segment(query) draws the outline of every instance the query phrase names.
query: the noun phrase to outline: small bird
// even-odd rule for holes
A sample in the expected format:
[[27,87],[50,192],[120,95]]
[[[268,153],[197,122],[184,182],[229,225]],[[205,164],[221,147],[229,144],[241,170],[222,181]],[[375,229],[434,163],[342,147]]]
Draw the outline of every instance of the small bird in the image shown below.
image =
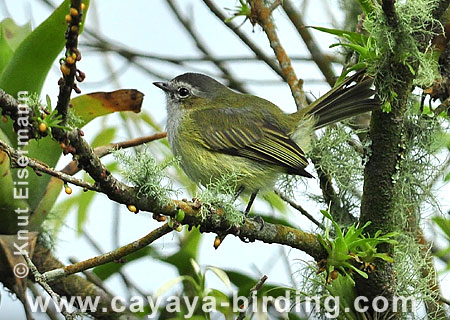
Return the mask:
[[185,173],[195,182],[204,186],[230,173],[237,173],[239,179],[236,188],[236,199],[243,190],[251,194],[245,213],[249,212],[252,204],[259,190],[272,188],[280,174],[292,174],[309,178],[314,177],[305,170],[308,164],[305,153],[309,148],[313,131],[335,122],[379,108],[379,102],[374,96],[376,90],[372,89],[373,80],[359,72],[347,78],[334,88],[305,108],[291,114],[285,113],[274,104],[260,97],[236,92],[210,77],[200,73],[186,73],[178,76],[168,82],[154,82],[153,84],[165,92],[167,100],[167,137],[174,155],[180,159],[180,164]]

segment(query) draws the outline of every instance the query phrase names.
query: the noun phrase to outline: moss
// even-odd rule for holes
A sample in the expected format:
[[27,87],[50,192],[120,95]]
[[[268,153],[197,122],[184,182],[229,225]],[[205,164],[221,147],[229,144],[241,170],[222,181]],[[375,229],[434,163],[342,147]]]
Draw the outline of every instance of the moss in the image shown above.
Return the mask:
[[143,150],[135,154],[126,151],[122,149],[113,152],[113,155],[123,168],[121,173],[124,178],[136,188],[139,197],[149,197],[154,198],[159,205],[162,206],[166,205],[170,200],[171,196],[177,193],[177,192],[172,186],[171,180],[167,178],[165,172],[166,168],[178,162],[176,159],[173,159],[159,163],[151,155],[145,147]]
[[232,173],[220,176],[221,178],[211,182],[202,190],[197,193],[196,197],[202,205],[201,210],[201,214],[204,219],[211,210],[222,208],[225,214],[225,218],[229,223],[231,225],[238,225],[242,223],[244,219],[244,215],[237,209],[234,203],[235,201],[235,195],[237,188],[237,184],[240,178],[237,173],[232,172]]
[[[395,267],[397,282],[395,290],[395,296],[400,297],[405,297],[414,299],[416,309],[412,311],[418,312],[423,305],[427,305],[427,308],[439,309],[439,295],[429,284],[435,282],[435,274],[432,272],[423,272],[429,270],[430,266],[424,254],[429,250],[421,245],[418,245],[411,235],[404,234],[398,239],[399,243],[396,247],[393,258],[396,262]],[[431,320],[440,318],[428,311],[427,318]],[[412,319],[407,315],[412,313],[402,313],[402,319]]]
[[[323,134],[319,139],[314,141],[312,149],[308,155],[314,159],[320,159],[318,163],[322,171],[330,175],[337,187],[337,194],[341,201],[344,209],[349,212],[356,214],[359,209],[359,204],[363,178],[363,160],[362,156],[355,147],[357,137],[356,134],[361,134],[363,131],[352,132],[349,128],[339,125],[340,126],[327,127]],[[321,197],[315,200],[323,201]]]
[[439,2],[436,0],[412,0],[408,1],[395,1],[397,19],[395,27],[388,24],[385,14],[379,5],[364,21],[364,28],[374,40],[375,48],[370,48],[376,52],[372,61],[367,61],[368,72],[377,77],[378,93],[384,103],[384,111],[391,111],[389,102],[396,98],[396,94],[392,90],[396,83],[403,81],[401,76],[392,72],[392,63],[400,63],[407,66],[411,73],[415,75],[414,85],[427,87],[431,85],[435,79],[439,77],[437,59],[428,43],[435,34],[435,30],[443,30],[440,22],[433,17],[432,12]]
[[412,217],[416,225],[418,225],[423,215],[426,203],[430,204],[440,211],[432,189],[434,179],[440,175],[442,164],[436,153],[441,146],[438,141],[442,136],[441,120],[437,117],[430,117],[418,114],[414,111],[416,102],[410,101],[408,107],[408,111],[404,120],[402,152],[399,156],[402,160],[398,162],[397,174],[393,177],[395,182],[394,197],[396,200],[394,204],[394,210],[403,214],[395,216],[402,221],[394,221],[398,227],[406,228]]

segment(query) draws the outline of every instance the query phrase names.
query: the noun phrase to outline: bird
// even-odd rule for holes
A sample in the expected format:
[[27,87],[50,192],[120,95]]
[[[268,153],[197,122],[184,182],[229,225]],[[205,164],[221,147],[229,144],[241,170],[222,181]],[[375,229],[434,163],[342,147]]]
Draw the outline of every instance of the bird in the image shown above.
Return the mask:
[[180,166],[191,180],[200,185],[205,186],[232,173],[236,173],[238,178],[236,184],[235,199],[244,191],[250,194],[250,199],[245,211],[247,215],[259,191],[271,189],[281,174],[297,175],[308,178],[314,177],[304,169],[309,165],[305,151],[309,150],[313,132],[328,125],[381,107],[379,101],[375,96],[376,91],[373,87],[373,79],[365,75],[362,70],[345,79],[328,92],[309,105],[291,114],[285,113],[277,106],[269,101],[254,95],[236,92],[213,78],[199,73],[184,73],[167,82],[154,82],[153,84],[165,92],[167,103],[167,136],[173,154],[180,159]]

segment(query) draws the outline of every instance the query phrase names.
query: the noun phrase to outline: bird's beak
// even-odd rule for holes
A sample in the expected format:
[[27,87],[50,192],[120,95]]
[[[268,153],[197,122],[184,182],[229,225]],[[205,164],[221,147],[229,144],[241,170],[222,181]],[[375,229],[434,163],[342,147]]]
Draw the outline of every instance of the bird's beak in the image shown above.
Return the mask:
[[168,82],[153,82],[154,85],[159,88],[166,92],[170,92],[171,90],[170,86],[169,86]]

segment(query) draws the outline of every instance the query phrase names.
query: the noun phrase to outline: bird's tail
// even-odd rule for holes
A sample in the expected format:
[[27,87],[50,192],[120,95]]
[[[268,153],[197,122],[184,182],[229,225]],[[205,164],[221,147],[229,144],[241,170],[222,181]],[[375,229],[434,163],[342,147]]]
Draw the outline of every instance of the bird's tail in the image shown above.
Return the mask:
[[376,91],[372,89],[373,79],[368,77],[364,77],[363,70],[345,79],[338,85],[303,110],[298,111],[299,118],[308,115],[312,115],[316,120],[314,125],[314,129],[318,129],[327,125],[333,123],[346,119],[359,114],[374,110],[380,107],[380,103],[378,99],[373,97]]

